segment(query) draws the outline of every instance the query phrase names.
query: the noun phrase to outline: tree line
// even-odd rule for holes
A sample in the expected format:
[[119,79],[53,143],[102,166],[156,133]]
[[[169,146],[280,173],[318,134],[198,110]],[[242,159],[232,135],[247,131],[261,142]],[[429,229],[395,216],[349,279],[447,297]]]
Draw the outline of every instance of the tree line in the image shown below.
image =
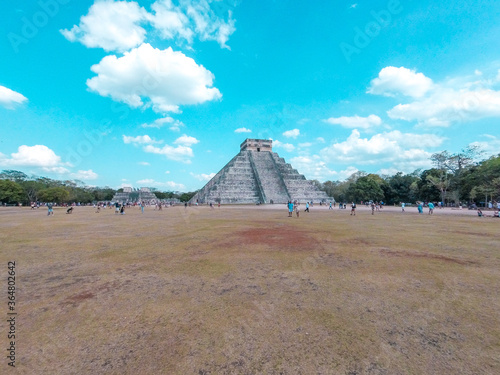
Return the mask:
[[[19,204],[28,205],[32,202],[54,202],[60,204],[82,203],[82,204],[111,201],[115,193],[123,191],[123,189],[114,189],[107,186],[101,187],[87,186],[84,182],[77,180],[56,180],[45,177],[33,176],[29,176],[21,171],[11,170],[3,170],[0,174],[0,202],[3,204]],[[158,199],[178,199],[181,201],[188,201],[196,192],[181,193],[153,191]]]
[[474,161],[481,156],[481,151],[476,147],[469,147],[456,154],[445,151],[433,154],[431,158],[433,168],[426,170],[418,170],[409,174],[397,173],[391,176],[387,176],[359,171],[353,174],[344,181],[327,181],[323,183],[315,180],[315,184],[338,202],[382,201],[388,204],[413,203],[418,201],[429,202],[442,202],[446,204],[485,204],[490,201],[500,201],[500,154],[478,162]]

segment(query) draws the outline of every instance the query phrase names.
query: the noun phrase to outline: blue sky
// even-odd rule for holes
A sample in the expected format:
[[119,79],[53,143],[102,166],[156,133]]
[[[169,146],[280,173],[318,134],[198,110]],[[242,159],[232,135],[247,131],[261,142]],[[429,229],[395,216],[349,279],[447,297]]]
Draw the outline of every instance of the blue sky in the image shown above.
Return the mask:
[[443,150],[457,152],[471,144],[479,145],[487,156],[500,153],[498,122],[500,118],[500,3],[493,1],[328,1],[171,0],[127,1],[26,0],[0,3],[2,31],[0,35],[0,167],[60,179],[79,179],[92,186],[149,186],[164,190],[198,190],[237,153],[244,138],[272,138],[275,150],[309,179],[342,180],[358,170],[382,174],[410,173],[419,168],[430,168],[430,154]]

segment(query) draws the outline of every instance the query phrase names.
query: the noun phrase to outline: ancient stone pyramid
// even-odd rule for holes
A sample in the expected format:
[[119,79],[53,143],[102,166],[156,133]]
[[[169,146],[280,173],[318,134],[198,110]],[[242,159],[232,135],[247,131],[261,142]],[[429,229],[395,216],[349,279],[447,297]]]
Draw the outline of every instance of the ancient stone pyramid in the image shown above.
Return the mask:
[[285,203],[289,200],[303,202],[316,202],[333,200],[325,192],[321,191],[310,181],[300,174],[295,169],[276,153],[272,151],[272,140],[247,139],[240,145],[240,152],[230,161],[191,199],[189,203],[207,203],[214,202],[240,204],[273,203]]

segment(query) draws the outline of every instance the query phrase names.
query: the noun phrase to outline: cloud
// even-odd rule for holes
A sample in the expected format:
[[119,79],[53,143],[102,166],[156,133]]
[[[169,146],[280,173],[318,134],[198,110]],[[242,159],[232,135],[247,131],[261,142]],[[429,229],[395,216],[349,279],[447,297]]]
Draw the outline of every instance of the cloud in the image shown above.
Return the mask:
[[249,133],[253,132],[251,130],[244,127],[240,128],[239,128],[234,131],[236,133]]
[[313,145],[311,142],[305,142],[303,143],[299,143],[299,145],[297,145],[301,148],[305,148],[310,147]]
[[416,71],[408,69],[404,67],[397,68],[392,66],[384,67],[379,73],[379,76],[371,81],[371,85],[367,92],[373,94],[388,96],[393,96],[396,94],[400,94],[416,98],[424,96],[433,86],[433,81],[421,73],[416,73]]
[[79,170],[79,171],[75,173],[71,173],[70,176],[75,179],[87,181],[85,180],[94,180],[98,178],[98,174],[92,171],[92,169],[90,169],[86,171],[84,170]]
[[136,164],[140,165],[145,166],[150,166],[150,163],[146,162],[139,162]]
[[202,181],[208,181],[212,179],[216,174],[217,173],[203,174],[195,174],[191,172],[190,175],[196,179]]
[[143,123],[141,126],[144,128],[160,128],[165,126],[169,126],[170,131],[176,131],[176,132],[180,131],[180,128],[185,126],[182,122],[171,117],[167,116],[167,117],[157,119],[152,123],[151,124]]
[[110,97],[116,101],[125,103],[134,108],[151,106],[155,112],[179,112],[179,105],[192,105],[220,99],[222,95],[217,88],[212,87],[214,78],[212,73],[181,52],[174,52],[170,46],[164,50],[157,49],[148,44],[144,44],[127,52],[121,57],[110,55],[105,57],[97,64],[92,66],[91,70],[98,75],[86,81],[89,89],[105,97]]
[[483,151],[485,156],[496,155],[500,155],[500,138],[492,135],[486,134],[481,135],[486,138],[488,139],[485,141],[477,141],[470,144],[470,146],[477,146]]
[[397,68],[389,66],[381,70],[379,77],[372,80],[368,93],[390,96],[401,94],[409,97],[408,102],[398,104],[387,112],[388,116],[393,119],[414,122],[423,127],[447,127],[454,123],[458,123],[475,121],[485,118],[500,117],[500,92],[492,89],[499,81],[498,77],[485,78],[483,73],[476,70],[473,75],[449,78],[445,82],[436,83],[422,74],[403,67]]
[[305,175],[307,179],[317,179],[323,181],[331,179],[338,173],[329,169],[324,161],[317,155],[312,156],[299,156],[291,158],[290,161],[291,165],[299,171],[300,173]]
[[25,96],[6,87],[0,85],[0,105],[8,109],[14,109],[16,105],[19,105],[23,103],[28,100]]
[[88,14],[80,18],[80,25],[74,25],[71,30],[59,30],[65,38],[72,42],[78,41],[87,47],[92,48],[101,48],[107,51],[114,51],[123,52],[139,45],[146,39],[146,30],[139,25],[147,20],[148,14],[144,8],[140,7],[136,2],[118,1],[100,1],[94,3],[89,9]]
[[283,148],[284,150],[288,152],[292,152],[295,148],[292,144],[287,143],[283,143],[278,140],[272,140],[273,144],[272,142],[273,147],[279,148]]
[[198,142],[200,141],[195,138],[185,134],[175,140],[174,143],[175,144],[186,146],[191,146],[194,144],[200,143]]
[[167,159],[184,163],[189,164],[191,163],[191,158],[194,157],[193,150],[189,147],[180,145],[175,147],[169,145],[165,145],[161,148],[152,145],[148,145],[143,148],[144,152],[156,154],[164,155]]
[[127,136],[123,135],[123,140],[125,144],[129,144],[131,143],[136,145],[149,144],[160,144],[164,142],[162,141],[157,141],[151,138],[150,136],[146,135],[133,137],[131,136]]
[[420,126],[433,127],[446,127],[455,122],[464,122],[475,121],[484,118],[500,116],[500,92],[485,88],[467,89],[457,89],[440,86],[438,86],[431,94],[424,98],[407,104],[399,104],[387,112],[389,116],[394,119],[399,119],[407,121],[416,121]]
[[5,155],[0,153],[0,165],[8,167],[12,166],[39,167],[49,172],[62,173],[70,172],[64,166],[72,166],[68,163],[63,163],[60,156],[56,155],[54,151],[44,145],[37,145],[31,146],[23,145],[18,147],[18,152],[12,153],[10,158],[6,157]]
[[356,115],[349,117],[344,116],[336,118],[330,118],[324,121],[330,124],[339,125],[346,128],[352,128],[369,129],[382,123],[382,121],[379,116],[374,115],[370,115],[367,117],[361,117]]
[[180,191],[185,190],[185,186],[183,184],[174,182],[172,181],[160,182],[156,181],[153,179],[143,179],[137,181],[137,184],[139,184],[143,186],[162,188],[166,188],[174,190],[178,190]]
[[291,130],[285,131],[283,134],[284,137],[289,138],[293,138],[293,139],[297,138],[300,134],[300,130],[298,129],[293,129]]
[[353,130],[351,134],[346,141],[333,144],[321,150],[320,154],[323,159],[328,162],[354,163],[362,165],[370,165],[382,163],[390,163],[399,170],[405,172],[411,172],[419,168],[425,168],[430,167],[430,159],[431,153],[422,148],[430,148],[439,146],[443,139],[433,135],[425,135],[406,134],[396,131],[374,135],[370,139],[366,138],[361,138],[358,130]]
[[[230,36],[236,29],[231,10],[227,9],[217,15],[210,5],[212,1],[202,0],[180,1],[180,5],[176,5],[170,0],[156,0],[151,6],[152,13],[150,13],[133,1],[118,1],[106,0],[104,1],[96,1],[89,9],[87,15],[81,17],[79,25],[75,25],[69,30],[65,29],[60,31],[65,38],[72,42],[77,41],[90,48],[101,48],[107,51],[113,51],[124,52],[139,45],[145,41],[148,35],[146,30],[143,26],[148,26],[154,37],[170,40],[175,39],[178,44],[186,43],[191,46],[195,37],[202,41],[209,40],[216,41],[223,48],[229,49],[227,42]],[[217,4],[219,9],[225,5]]]
[[[149,18],[153,27],[157,30],[162,38],[167,39],[176,39],[185,40],[188,44],[192,44],[194,37],[198,37],[201,41],[210,40],[217,41],[222,48],[230,49],[226,44],[230,36],[236,30],[235,25],[231,10],[227,10],[227,21],[222,17],[214,12],[210,5],[210,1],[204,0],[186,1],[182,2],[178,5],[174,5],[171,0],[164,0],[162,1],[156,1],[151,7],[154,12]],[[223,7],[225,3],[219,4],[218,7]]]

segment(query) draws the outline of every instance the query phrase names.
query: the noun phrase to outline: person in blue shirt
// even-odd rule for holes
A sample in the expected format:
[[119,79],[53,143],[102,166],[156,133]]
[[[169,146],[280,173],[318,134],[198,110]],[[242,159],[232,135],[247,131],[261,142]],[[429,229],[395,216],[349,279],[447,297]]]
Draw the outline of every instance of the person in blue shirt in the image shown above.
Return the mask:
[[288,203],[288,207],[289,217],[292,217],[294,205],[293,204],[290,200]]

